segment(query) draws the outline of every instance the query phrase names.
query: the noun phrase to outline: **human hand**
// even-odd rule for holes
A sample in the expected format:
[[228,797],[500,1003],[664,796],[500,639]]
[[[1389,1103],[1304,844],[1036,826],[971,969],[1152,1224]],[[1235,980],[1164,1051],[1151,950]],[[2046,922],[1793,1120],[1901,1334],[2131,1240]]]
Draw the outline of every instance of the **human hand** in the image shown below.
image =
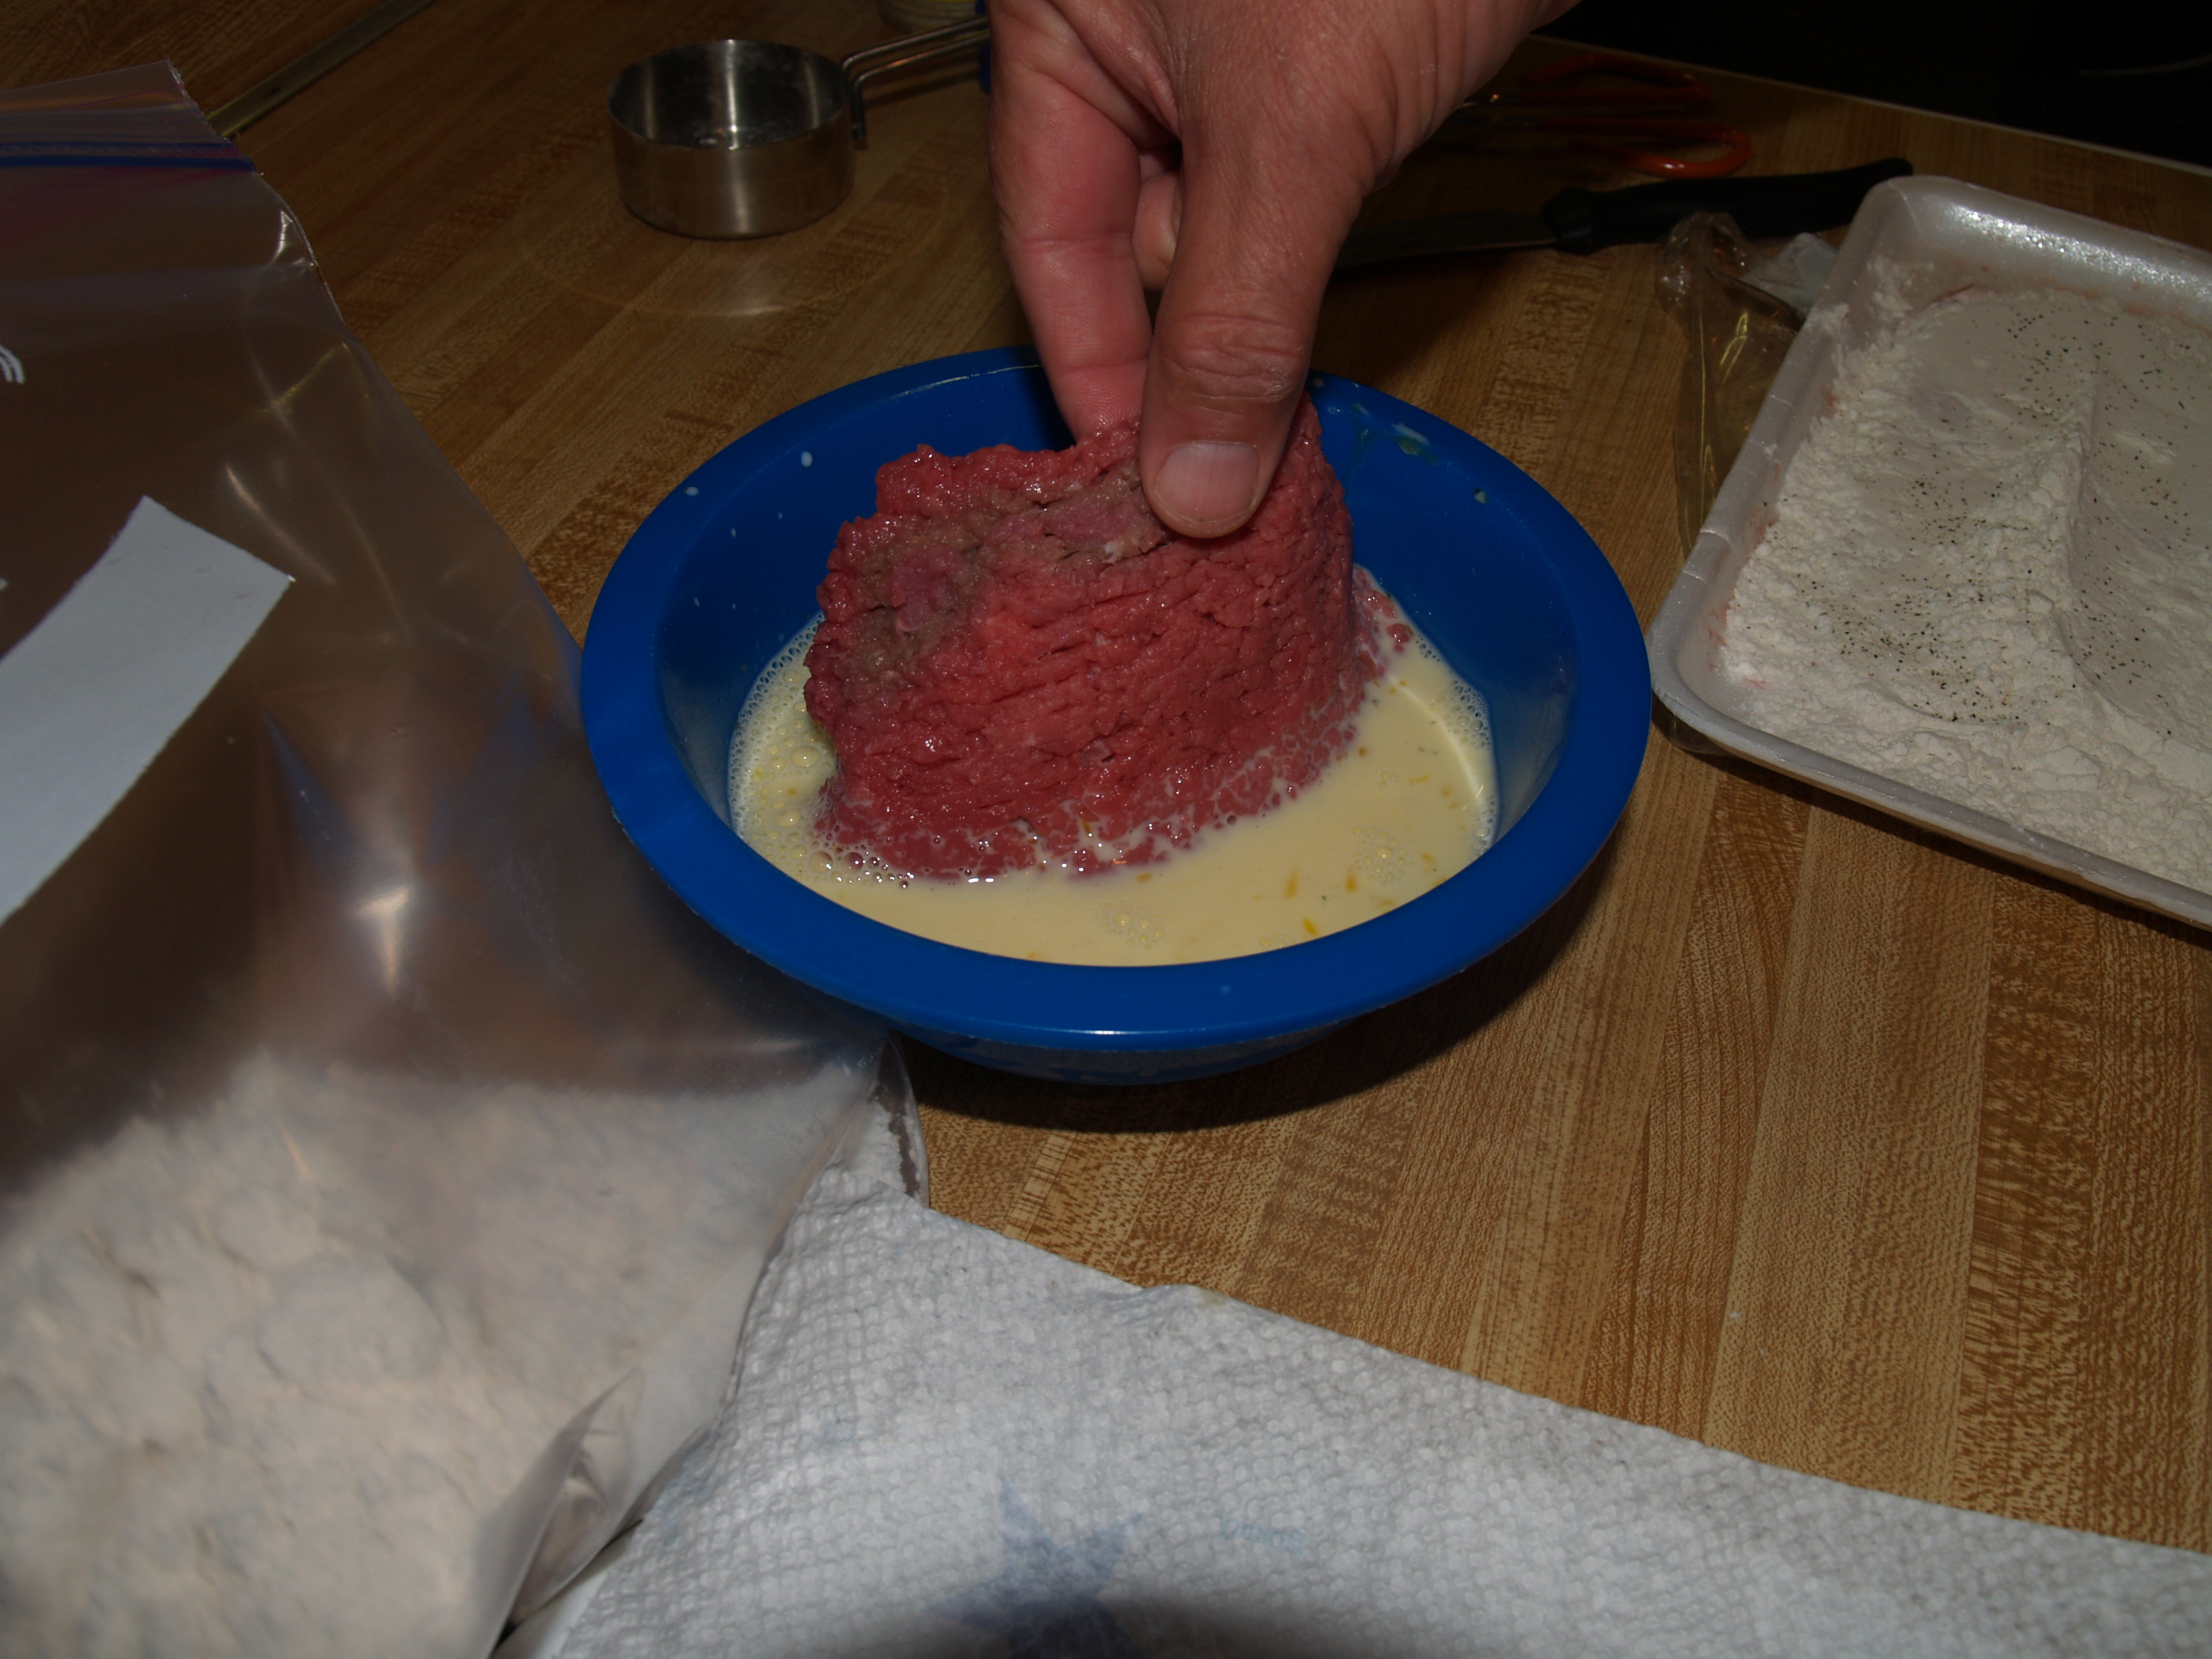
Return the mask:
[[[1007,258],[1060,410],[1079,435],[1140,416],[1139,465],[1154,513],[1174,530],[1198,537],[1227,533],[1248,520],[1273,477],[1304,380],[1322,294],[1335,256],[1364,198],[1499,65],[1527,30],[1565,10],[1571,0],[993,0],[992,167]],[[1157,329],[1147,316],[1146,288],[1161,289]]]

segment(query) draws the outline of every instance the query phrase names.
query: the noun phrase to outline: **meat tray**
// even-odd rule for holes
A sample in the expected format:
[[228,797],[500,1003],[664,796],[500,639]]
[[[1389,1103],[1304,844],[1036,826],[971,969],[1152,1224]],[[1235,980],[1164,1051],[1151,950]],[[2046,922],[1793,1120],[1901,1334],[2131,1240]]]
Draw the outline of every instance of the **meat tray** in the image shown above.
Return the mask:
[[1880,286],[1914,309],[1969,284],[1996,289],[2056,286],[2157,309],[2212,329],[2212,254],[1945,178],[1916,178],[1879,185],[1866,198],[1814,309],[1822,325],[1808,325],[1797,337],[1679,576],[1646,635],[1656,696],[1680,724],[1679,741],[1737,756],[2060,879],[2202,926],[2212,926],[2211,896],[1811,750],[1756,725],[1747,699],[1717,667],[1723,627],[1740,574],[1768,526],[1788,463],[1826,408],[1840,357],[1894,328],[1899,309],[1875,303]]

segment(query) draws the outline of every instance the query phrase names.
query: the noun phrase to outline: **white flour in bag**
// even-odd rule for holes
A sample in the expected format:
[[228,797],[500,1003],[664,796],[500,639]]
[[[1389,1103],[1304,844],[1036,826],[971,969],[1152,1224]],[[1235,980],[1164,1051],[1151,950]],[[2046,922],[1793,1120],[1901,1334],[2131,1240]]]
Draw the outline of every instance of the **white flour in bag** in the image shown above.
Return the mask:
[[1832,389],[1832,410],[1813,426],[1787,468],[1772,524],[1738,578],[1718,665],[1746,699],[1744,719],[1827,756],[2199,890],[2212,890],[2212,334],[2074,292],[1966,290],[1902,318],[1893,334],[1843,358]]
[[[81,1154],[10,1212],[0,1240],[0,1651],[10,1655],[425,1655],[481,1650],[483,1608],[468,1605],[484,1524],[574,1414],[636,1364],[656,1336],[744,1251],[765,1249],[757,1160],[731,1156],[732,1101],[621,1099],[525,1089],[405,1094],[371,1078],[303,1079],[252,1066],[212,1109],[173,1121],[137,1119],[107,1146]],[[799,1134],[816,1115],[787,1109]]]

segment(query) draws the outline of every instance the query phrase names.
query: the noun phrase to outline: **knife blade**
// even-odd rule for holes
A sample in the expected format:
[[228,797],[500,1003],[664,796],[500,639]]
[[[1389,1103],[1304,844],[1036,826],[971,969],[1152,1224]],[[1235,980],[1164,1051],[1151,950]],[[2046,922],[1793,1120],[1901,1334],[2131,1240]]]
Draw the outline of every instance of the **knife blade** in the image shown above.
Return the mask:
[[1536,214],[1489,210],[1442,216],[1359,228],[1348,237],[1334,264],[1337,274],[1407,258],[1470,252],[1554,247],[1581,255],[1626,242],[1656,242],[1683,218],[1700,210],[1729,213],[1747,236],[1765,237],[1824,230],[1850,221],[1866,192],[1878,182],[1912,173],[1909,160],[1893,157],[1835,172],[1668,181],[1601,191],[1571,187],[1552,197]]

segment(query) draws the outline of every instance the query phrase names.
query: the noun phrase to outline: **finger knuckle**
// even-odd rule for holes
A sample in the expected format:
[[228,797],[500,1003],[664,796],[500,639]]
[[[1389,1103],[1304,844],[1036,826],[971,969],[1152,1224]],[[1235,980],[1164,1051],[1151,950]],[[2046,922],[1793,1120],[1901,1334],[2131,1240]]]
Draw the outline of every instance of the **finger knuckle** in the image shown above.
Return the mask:
[[1245,315],[1222,314],[1185,320],[1172,336],[1162,341],[1162,355],[1190,393],[1203,398],[1229,403],[1282,403],[1303,386],[1309,343],[1302,331],[1288,325]]

